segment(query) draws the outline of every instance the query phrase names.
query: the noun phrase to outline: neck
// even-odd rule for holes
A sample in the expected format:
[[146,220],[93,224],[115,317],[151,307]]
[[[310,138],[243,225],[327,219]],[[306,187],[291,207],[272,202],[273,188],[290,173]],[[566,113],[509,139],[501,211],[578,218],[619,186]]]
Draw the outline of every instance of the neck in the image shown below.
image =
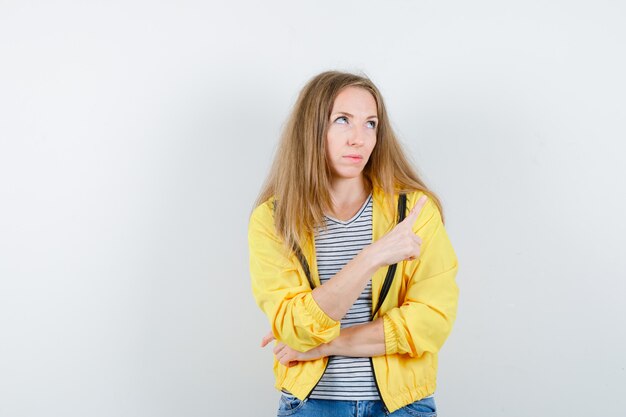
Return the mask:
[[342,207],[349,206],[357,202],[363,202],[369,190],[363,177],[361,175],[360,177],[347,179],[333,179],[329,191],[334,207]]

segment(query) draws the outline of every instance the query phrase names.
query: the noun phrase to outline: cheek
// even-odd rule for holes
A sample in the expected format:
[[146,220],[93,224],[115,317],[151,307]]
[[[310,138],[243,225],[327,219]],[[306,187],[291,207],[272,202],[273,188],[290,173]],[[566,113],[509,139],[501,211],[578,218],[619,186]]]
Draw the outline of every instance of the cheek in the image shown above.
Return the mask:
[[330,157],[330,156],[335,155],[340,147],[340,139],[337,134],[332,134],[331,132],[327,135],[326,144],[326,155]]
[[375,136],[372,141],[370,143],[368,147],[370,156],[373,151],[375,147],[377,142]]

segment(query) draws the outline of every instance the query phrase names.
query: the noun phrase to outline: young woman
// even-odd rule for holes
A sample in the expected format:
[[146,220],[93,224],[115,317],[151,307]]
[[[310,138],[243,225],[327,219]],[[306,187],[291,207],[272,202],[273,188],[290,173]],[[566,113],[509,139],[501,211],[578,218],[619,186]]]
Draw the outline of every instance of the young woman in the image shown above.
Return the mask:
[[264,346],[274,339],[276,388],[282,390],[277,415],[320,416],[436,416],[433,394],[436,386],[437,354],[449,334],[456,316],[458,288],[455,282],[457,259],[444,228],[441,205],[435,194],[422,182],[408,161],[391,127],[382,97],[375,85],[365,76],[329,70],[312,78],[301,91],[285,129],[270,173],[257,201],[249,222],[250,273],[255,300],[269,320],[271,331],[260,344]]

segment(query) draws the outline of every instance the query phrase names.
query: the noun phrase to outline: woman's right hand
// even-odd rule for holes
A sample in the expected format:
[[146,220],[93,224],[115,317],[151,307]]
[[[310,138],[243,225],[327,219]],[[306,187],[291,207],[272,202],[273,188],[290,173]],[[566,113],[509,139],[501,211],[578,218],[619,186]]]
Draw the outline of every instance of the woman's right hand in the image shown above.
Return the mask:
[[406,260],[412,260],[418,258],[420,254],[421,238],[414,233],[412,229],[419,215],[427,200],[427,196],[424,195],[419,199],[406,218],[395,226],[391,231],[373,243],[367,248],[368,256],[372,256],[378,267],[390,265]]

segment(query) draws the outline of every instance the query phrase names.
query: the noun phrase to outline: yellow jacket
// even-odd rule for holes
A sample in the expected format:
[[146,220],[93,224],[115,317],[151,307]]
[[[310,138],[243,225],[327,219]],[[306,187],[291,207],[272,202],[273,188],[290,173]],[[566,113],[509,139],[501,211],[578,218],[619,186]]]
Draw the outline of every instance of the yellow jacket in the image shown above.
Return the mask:
[[[436,387],[437,353],[448,336],[456,317],[458,290],[455,280],[457,269],[457,259],[444,227],[437,206],[429,198],[412,229],[423,240],[419,259],[399,263],[388,295],[378,313],[384,320],[386,354],[371,358],[380,395],[389,413],[433,393]],[[340,322],[332,319],[324,313],[313,299],[308,281],[296,256],[288,251],[281,238],[276,235],[273,214],[273,197],[254,209],[250,219],[248,232],[252,289],[256,302],[268,318],[274,336],[292,348],[303,352],[334,339],[340,334]],[[287,367],[274,360],[275,388],[287,390],[300,399],[306,399],[325,372],[328,357]],[[391,205],[395,209],[390,212],[387,197],[381,189],[374,187],[373,194],[372,240],[376,241],[392,229],[396,223],[397,195]],[[309,264],[311,275],[316,285],[320,286],[313,237],[309,236],[308,241],[300,247]],[[387,268],[379,268],[372,278],[372,306],[376,306]],[[407,195],[407,208],[412,208],[423,193],[416,191]]]

